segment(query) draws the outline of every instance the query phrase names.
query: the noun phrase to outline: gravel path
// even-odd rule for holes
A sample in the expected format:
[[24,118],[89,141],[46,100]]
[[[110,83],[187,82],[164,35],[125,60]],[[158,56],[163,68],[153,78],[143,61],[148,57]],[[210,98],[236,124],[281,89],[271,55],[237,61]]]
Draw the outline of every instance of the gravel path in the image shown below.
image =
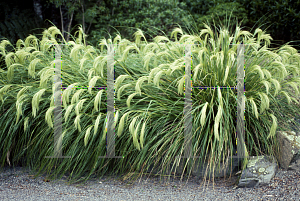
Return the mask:
[[28,169],[23,167],[14,167],[16,168],[5,167],[0,173],[0,200],[92,200],[115,200],[113,201],[129,200],[213,200],[300,200],[300,171],[285,171],[279,168],[270,185],[254,188],[237,188],[234,183],[237,179],[237,176],[225,182],[221,180],[215,182],[214,190],[211,183],[208,187],[201,186],[201,182],[194,177],[189,179],[188,183],[179,179],[171,177],[169,181],[152,176],[152,177],[145,176],[128,186],[116,177],[104,177],[100,179],[94,178],[89,179],[85,184],[77,184],[67,185],[64,176],[61,180],[49,181],[45,181],[45,175],[42,175],[34,180]]

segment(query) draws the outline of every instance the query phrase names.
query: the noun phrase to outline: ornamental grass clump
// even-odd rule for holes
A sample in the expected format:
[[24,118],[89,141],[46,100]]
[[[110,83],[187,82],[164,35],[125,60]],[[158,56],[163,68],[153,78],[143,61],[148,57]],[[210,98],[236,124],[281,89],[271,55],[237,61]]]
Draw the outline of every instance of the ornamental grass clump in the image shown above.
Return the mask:
[[[146,173],[151,164],[161,160],[160,168],[165,172],[168,165],[173,164],[174,172],[180,160],[184,160],[185,170],[181,172],[181,177],[192,170],[192,160],[186,160],[174,157],[183,156],[184,148],[184,103],[185,61],[184,56],[185,44],[196,44],[191,47],[192,55],[192,78],[193,86],[236,86],[237,50],[237,44],[252,44],[245,46],[245,147],[247,155],[273,155],[277,152],[276,129],[286,129],[285,125],[279,123],[289,119],[291,115],[299,114],[299,107],[293,107],[297,103],[299,80],[300,56],[297,50],[287,44],[273,51],[268,48],[272,38],[261,30],[256,28],[254,34],[241,30],[239,26],[231,33],[227,27],[213,27],[205,24],[205,29],[195,34],[185,34],[181,28],[177,28],[172,32],[175,42],[164,36],[156,36],[152,42],[148,42],[140,29],[135,34],[135,43],[118,36],[113,39],[102,39],[100,49],[89,45],[85,46],[83,30],[79,27],[78,36],[62,47],[62,81],[64,86],[71,86],[62,91],[62,152],[64,156],[72,156],[71,159],[44,158],[54,154],[53,118],[54,102],[53,90],[54,46],[57,42],[56,35],[62,35],[55,26],[44,31],[42,41],[31,35],[25,41],[19,40],[13,52],[7,52],[5,47],[12,44],[6,40],[1,41],[1,53],[5,58],[6,68],[1,70],[0,88],[1,112],[0,120],[1,162],[2,167],[8,161],[19,162],[41,173],[45,171],[55,177],[69,174],[70,182],[86,180],[94,173],[100,175],[111,173],[129,173],[126,177],[134,172]],[[217,89],[193,89],[192,95],[193,135],[192,147],[194,156],[200,156],[202,162],[207,160],[211,164],[223,157],[227,159],[234,155],[236,124],[237,93],[232,89]],[[71,88],[75,86],[97,86],[102,87],[107,85],[107,47],[109,43],[120,44],[115,47],[114,65],[115,71],[115,144],[116,156],[124,156],[124,159],[98,158],[106,155],[106,90],[94,88]],[[295,90],[295,95],[290,91],[289,86]]]

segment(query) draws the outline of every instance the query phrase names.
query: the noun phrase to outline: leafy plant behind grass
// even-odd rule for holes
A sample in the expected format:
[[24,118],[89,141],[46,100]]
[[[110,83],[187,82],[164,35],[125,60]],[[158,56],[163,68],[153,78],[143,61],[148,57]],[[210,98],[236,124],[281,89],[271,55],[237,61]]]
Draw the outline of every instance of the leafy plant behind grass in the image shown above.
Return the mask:
[[[284,129],[277,121],[286,121],[287,117],[279,115],[289,109],[299,113],[298,109],[288,104],[284,110],[281,106],[285,103],[284,95],[288,101],[297,101],[287,87],[292,86],[298,94],[299,76],[299,55],[293,47],[286,45],[277,50],[272,51],[267,48],[272,38],[259,29],[253,34],[241,30],[238,25],[233,33],[229,32],[227,27],[213,27],[205,24],[206,28],[195,34],[188,35],[179,27],[172,32],[176,42],[170,41],[167,37],[161,36],[154,37],[154,42],[140,41],[144,38],[142,30],[138,30],[135,35],[137,41],[131,42],[118,36],[113,40],[103,38],[101,49],[83,45],[84,32],[79,28],[78,37],[73,39],[62,53],[64,65],[62,71],[63,83],[69,86],[106,86],[106,46],[110,43],[120,43],[115,49],[115,99],[116,113],[115,128],[116,136],[115,143],[117,156],[124,156],[124,159],[101,159],[97,157],[106,155],[105,141],[106,131],[106,90],[68,89],[63,91],[62,109],[63,119],[63,155],[72,157],[72,159],[50,159],[44,157],[53,155],[53,114],[54,104],[52,79],[54,63],[53,56],[53,44],[57,44],[56,35],[62,35],[56,27],[51,27],[43,32],[44,38],[40,41],[34,36],[29,36],[25,41],[19,40],[13,52],[6,52],[4,46],[11,45],[7,40],[1,42],[1,53],[5,58],[7,69],[1,71],[0,95],[1,107],[7,110],[0,118],[1,159],[1,166],[5,165],[7,151],[12,150],[11,158],[15,162],[25,158],[24,163],[40,173],[46,171],[54,177],[68,173],[72,182],[82,176],[87,179],[94,173],[101,175],[109,173],[121,173],[139,171],[143,174],[154,161],[164,160],[159,167],[163,169],[171,162],[180,163],[174,156],[183,155],[184,131],[183,127],[184,89],[184,47],[183,43],[199,44],[192,46],[193,64],[193,86],[234,86],[236,82],[236,58],[237,46],[232,44],[249,43],[254,44],[245,46],[245,145],[248,155],[275,154],[277,145],[275,134],[277,128]],[[214,90],[205,90],[193,89],[192,107],[193,121],[193,153],[212,164],[222,157],[232,157],[235,144],[236,122],[236,94],[232,89],[224,90],[218,88]],[[191,173],[192,161],[184,161],[188,169],[181,174]],[[284,80],[292,72],[294,77]]]

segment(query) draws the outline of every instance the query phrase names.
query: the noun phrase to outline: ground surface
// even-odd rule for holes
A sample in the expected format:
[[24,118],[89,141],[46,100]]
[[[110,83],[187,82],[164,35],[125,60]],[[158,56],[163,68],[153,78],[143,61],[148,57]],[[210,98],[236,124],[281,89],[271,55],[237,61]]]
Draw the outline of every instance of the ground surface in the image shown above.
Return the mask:
[[225,182],[221,180],[215,182],[215,187],[213,190],[212,183],[205,187],[195,178],[190,178],[188,182],[181,182],[179,178],[174,179],[171,177],[170,181],[162,179],[159,177],[152,177],[144,176],[131,185],[125,185],[128,183],[119,180],[118,177],[105,177],[101,179],[91,178],[87,183],[79,185],[78,184],[66,185],[66,178],[54,181],[45,180],[46,175],[42,175],[35,180],[28,169],[23,167],[16,167],[14,168],[6,167],[0,173],[0,200],[92,200],[112,200],[116,201],[121,200],[185,200],[253,200],[300,200],[300,171],[285,171],[279,168],[270,185],[254,188],[236,188],[235,183],[238,177],[236,176]]

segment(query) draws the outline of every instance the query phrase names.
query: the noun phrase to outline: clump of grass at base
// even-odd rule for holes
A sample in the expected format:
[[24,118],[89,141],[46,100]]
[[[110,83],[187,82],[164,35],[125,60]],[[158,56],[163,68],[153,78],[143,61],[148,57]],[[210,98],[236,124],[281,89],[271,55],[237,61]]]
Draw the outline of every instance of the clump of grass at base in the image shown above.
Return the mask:
[[[47,172],[55,177],[66,173],[70,174],[70,182],[82,181],[81,176],[86,180],[94,173],[101,175],[109,173],[145,172],[153,162],[162,158],[164,162],[158,166],[163,169],[169,163],[176,161],[175,157],[183,154],[184,132],[183,122],[184,94],[184,48],[184,43],[199,44],[192,46],[193,64],[193,86],[234,86],[236,82],[236,57],[237,47],[229,44],[252,43],[245,47],[245,147],[249,155],[273,155],[276,151],[276,128],[285,129],[276,122],[288,120],[279,113],[292,111],[299,114],[299,109],[287,104],[285,110],[280,106],[287,102],[296,101],[288,87],[293,87],[297,93],[299,84],[299,64],[300,56],[293,47],[286,45],[277,50],[267,49],[272,37],[257,28],[253,34],[242,30],[237,25],[232,34],[227,28],[205,25],[205,29],[196,34],[188,35],[179,27],[174,30],[175,42],[164,36],[156,36],[153,42],[147,42],[140,29],[135,35],[137,41],[131,42],[118,36],[114,39],[103,39],[101,48],[83,45],[84,32],[79,28],[79,37],[70,42],[62,52],[63,60],[62,76],[64,84],[70,86],[106,86],[106,56],[108,43],[120,43],[115,48],[115,89],[116,95],[115,106],[119,116],[115,124],[116,137],[115,142],[117,156],[125,156],[125,159],[101,159],[97,157],[106,155],[105,137],[106,131],[106,91],[71,88],[63,91],[62,113],[63,117],[63,136],[62,140],[63,154],[73,158],[60,160],[44,158],[53,155],[53,111],[54,107],[53,88],[53,44],[57,44],[55,36],[61,34],[55,26],[45,31],[41,42],[33,36],[24,41],[18,41],[14,52],[6,52],[5,45],[12,45],[7,41],[1,41],[1,53],[5,58],[7,70],[1,71],[0,95],[1,107],[7,110],[0,118],[0,135],[2,155],[1,160],[2,167],[6,162],[6,152],[13,148],[11,156],[14,162],[24,157],[27,165],[40,172]],[[222,156],[232,157],[235,144],[236,122],[236,94],[233,89],[223,90],[202,90],[193,88],[192,108],[193,120],[193,153],[212,164]],[[295,76],[288,80],[284,80],[291,73]],[[191,172],[192,166],[188,165],[187,173]],[[215,121],[217,114],[219,121]],[[136,53],[130,51],[135,49]]]

